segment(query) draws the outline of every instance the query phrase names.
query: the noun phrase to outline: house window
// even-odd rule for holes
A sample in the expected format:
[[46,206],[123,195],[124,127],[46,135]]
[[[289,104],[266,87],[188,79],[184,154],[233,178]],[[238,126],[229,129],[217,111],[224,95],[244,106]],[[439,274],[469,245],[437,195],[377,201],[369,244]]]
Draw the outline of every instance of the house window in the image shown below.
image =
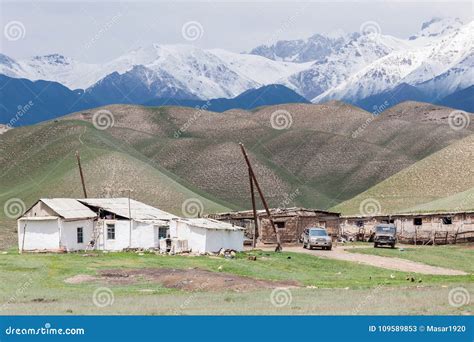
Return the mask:
[[356,222],[356,226],[359,227],[364,227],[364,221],[360,220],[359,220],[357,221]]
[[107,239],[110,240],[115,240],[115,224],[107,224]]
[[168,228],[166,227],[159,227],[158,232],[158,239],[166,239],[168,234]]
[[442,223],[445,225],[451,225],[452,223],[452,217],[443,217],[442,219]]
[[414,218],[413,223],[415,226],[421,226],[422,224],[422,218]]
[[284,221],[280,221],[278,222],[274,222],[274,223],[276,227],[276,228],[280,229],[284,229],[285,227],[285,223]]
[[79,244],[83,243],[83,227],[78,227],[77,230],[77,243]]

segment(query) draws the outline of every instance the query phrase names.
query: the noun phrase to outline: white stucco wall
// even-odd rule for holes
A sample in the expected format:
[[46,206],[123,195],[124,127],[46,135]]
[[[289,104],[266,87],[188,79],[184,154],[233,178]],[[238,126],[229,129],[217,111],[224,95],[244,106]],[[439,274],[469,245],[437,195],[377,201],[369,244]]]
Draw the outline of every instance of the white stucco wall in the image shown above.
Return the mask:
[[242,230],[234,231],[236,230],[214,230],[208,229],[206,236],[206,251],[213,252],[218,252],[221,248],[228,249],[233,249],[237,251],[242,251],[243,249],[244,231]]
[[[62,221],[61,238],[60,245],[68,251],[85,250],[92,238],[93,228],[94,222],[91,218],[90,220]],[[83,230],[83,243],[77,243],[77,228],[82,226]]]
[[[59,250],[60,246],[60,218],[47,220],[18,220],[18,235],[19,249],[21,252],[24,232],[25,231],[24,250]],[[26,231],[24,229],[26,224]]]
[[[131,244],[130,243],[130,221],[126,220],[103,220],[98,223],[98,227],[101,231],[100,238],[95,248],[102,250],[107,250],[118,251],[128,247],[137,248],[155,248],[159,247],[158,234],[158,227],[160,226],[153,223],[132,221]],[[107,224],[115,224],[115,240],[107,239]]]
[[188,246],[192,252],[200,253],[207,252],[218,252],[221,248],[230,249],[234,249],[238,251],[244,250],[243,249],[244,230],[239,230],[239,231],[219,229],[208,229],[191,225],[185,222],[170,221],[170,234],[171,238],[176,238],[186,240],[188,240]]

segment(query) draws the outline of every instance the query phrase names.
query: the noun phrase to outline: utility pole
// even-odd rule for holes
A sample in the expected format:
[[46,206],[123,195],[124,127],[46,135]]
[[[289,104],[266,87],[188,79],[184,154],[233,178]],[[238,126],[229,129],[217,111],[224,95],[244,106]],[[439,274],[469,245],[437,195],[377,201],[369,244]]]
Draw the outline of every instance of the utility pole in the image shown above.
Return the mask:
[[130,197],[131,197],[131,189],[128,189],[128,202],[129,220],[129,248],[133,247],[132,246],[132,222]]
[[277,246],[275,250],[277,252],[281,252],[282,250],[280,235],[274,223],[273,219],[266,201],[262,191],[257,180],[249,159],[246,152],[243,144],[239,143],[242,153],[247,164],[249,173],[254,182],[261,199],[262,202],[266,211],[267,215],[277,239]]
[[77,162],[79,170],[81,180],[84,196],[84,198],[87,198],[87,194],[85,184],[83,173],[81,165],[80,156],[79,151],[76,151],[75,155],[76,155]]
[[253,180],[252,175],[249,168],[249,177],[251,196],[252,205],[254,220],[254,228],[252,245],[254,249],[256,247],[256,243],[258,236],[259,233],[258,228],[258,218],[256,208],[255,197]]

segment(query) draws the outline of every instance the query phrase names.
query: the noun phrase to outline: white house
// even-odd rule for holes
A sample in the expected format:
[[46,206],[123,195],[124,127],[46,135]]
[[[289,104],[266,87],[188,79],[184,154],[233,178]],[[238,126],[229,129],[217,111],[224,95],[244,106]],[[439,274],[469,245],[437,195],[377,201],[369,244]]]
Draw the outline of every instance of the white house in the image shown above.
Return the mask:
[[203,253],[204,252],[218,252],[221,248],[239,251],[243,251],[244,232],[245,228],[212,219],[196,218],[180,218],[169,221],[171,239],[187,240],[188,248],[193,252]]
[[18,239],[20,251],[42,250],[47,251],[73,251],[90,249],[105,250],[122,250],[126,248],[159,248],[159,238],[166,238],[169,230],[169,221],[178,217],[174,215],[132,199],[124,198],[84,199],[56,198],[52,199],[40,199],[18,219]]
[[79,202],[85,205],[97,213],[98,217],[97,221],[94,226],[93,238],[95,249],[102,250],[122,250],[126,248],[159,248],[159,239],[167,237],[169,228],[169,221],[178,218],[177,216],[132,199],[124,198],[103,198],[91,199],[78,199]]
[[20,252],[27,250],[39,250],[58,251],[63,250],[70,251],[86,249],[87,245],[92,238],[94,224],[94,220],[98,215],[90,209],[76,200],[67,198],[56,198],[54,199],[40,199],[29,209],[24,214],[18,221],[18,239]]

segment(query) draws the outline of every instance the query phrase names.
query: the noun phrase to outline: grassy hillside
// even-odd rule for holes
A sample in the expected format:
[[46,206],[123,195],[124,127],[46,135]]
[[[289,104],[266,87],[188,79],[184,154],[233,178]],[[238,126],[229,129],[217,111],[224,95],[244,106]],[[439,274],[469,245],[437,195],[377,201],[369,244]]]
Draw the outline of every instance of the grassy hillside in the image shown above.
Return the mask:
[[[181,208],[184,201],[189,198],[195,198],[201,201],[204,211],[211,212],[229,209],[227,205],[221,201],[216,201],[210,196],[183,184],[175,177],[148,163],[147,159],[134,149],[114,138],[106,132],[97,130],[89,123],[82,121],[61,121],[14,129],[0,135],[0,145],[2,150],[0,154],[1,175],[0,180],[0,203],[3,209],[7,201],[13,198],[20,199],[28,207],[41,197],[83,197],[79,175],[74,154],[76,150],[80,151],[89,197],[120,196],[127,196],[127,189],[132,189],[132,197],[182,216]],[[2,232],[12,232],[15,228],[14,220],[7,216],[7,210],[0,210],[0,239],[5,243]],[[15,237],[12,233],[4,236],[11,243]]]
[[332,208],[345,214],[360,214],[359,207],[364,200],[373,199],[379,202],[383,213],[404,212],[431,212],[447,210],[458,211],[474,208],[474,178],[472,174],[474,167],[474,135],[470,135],[462,140],[443,149],[416,163],[355,197]]
[[[328,208],[358,194],[427,156],[472,133],[472,127],[459,131],[452,130],[446,121],[451,109],[413,102],[397,106],[377,117],[355,107],[338,102],[331,102],[323,105],[301,104],[291,104],[259,108],[252,112],[234,110],[223,113],[214,113],[191,108],[169,107],[111,106],[105,107],[114,115],[115,125],[106,131],[117,139],[129,144],[156,165],[162,167],[194,187],[241,208],[249,208],[248,179],[245,165],[237,143],[241,141],[246,145],[262,186],[272,206],[295,205],[310,207]],[[272,127],[272,116],[276,112],[291,116],[291,126],[287,129],[278,130]],[[72,114],[64,119],[71,118],[90,121],[94,112]]]
[[[72,114],[56,120],[37,125],[12,129],[0,135],[0,203],[2,207],[10,198],[19,198],[28,206],[41,197],[82,196],[74,152],[80,149],[89,196],[125,196],[128,188],[133,190],[133,197],[180,215],[183,201],[188,198],[197,198],[202,202],[204,212],[250,208],[248,176],[238,143],[245,144],[264,192],[271,206],[301,206],[326,209],[351,198],[435,152],[471,134],[474,125],[458,131],[450,128],[447,121],[451,109],[419,103],[404,103],[376,116],[352,106],[335,101],[321,105],[305,104],[293,104],[264,107],[251,111],[234,110],[223,113],[215,113],[192,108],[115,105]],[[99,110],[106,111],[113,117],[114,125],[104,130],[99,130],[92,125],[94,116]],[[465,184],[452,181],[458,192],[468,189]],[[441,197],[428,195],[422,201],[412,201],[416,205]],[[10,219],[3,224],[4,229],[14,229],[14,221]],[[287,129],[274,129],[286,120]],[[5,220],[5,210],[0,212],[0,220]]]

